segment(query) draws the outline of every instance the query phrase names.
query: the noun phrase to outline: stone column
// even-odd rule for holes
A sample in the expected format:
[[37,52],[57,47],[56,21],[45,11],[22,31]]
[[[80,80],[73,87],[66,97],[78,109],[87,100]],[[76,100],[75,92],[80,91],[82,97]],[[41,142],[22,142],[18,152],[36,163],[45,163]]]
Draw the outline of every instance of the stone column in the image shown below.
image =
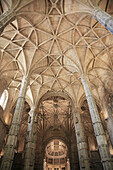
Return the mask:
[[[112,144],[112,148],[113,146],[113,121],[112,110],[107,102],[103,103],[106,104],[104,106],[105,108],[103,112],[106,111],[108,116],[106,118],[105,116],[105,121],[107,128],[108,133]],[[105,97],[105,96],[104,95],[104,97]]]
[[8,136],[8,139],[5,147],[5,151],[1,166],[1,170],[11,170],[12,165],[14,156],[14,152],[16,147],[17,142],[17,138],[19,131],[21,120],[23,109],[24,108],[25,96],[27,88],[28,82],[28,78],[25,76],[24,75],[22,82],[20,91],[16,106],[12,122]]
[[113,17],[101,9],[102,8],[97,7],[94,9],[93,16],[97,21],[98,21],[108,30],[113,34]]
[[104,119],[104,120],[106,124],[108,135],[109,133],[110,140],[112,144],[113,147],[113,127],[112,129],[113,122],[113,118],[112,113],[113,109],[111,108],[113,108],[111,104],[111,102],[109,96],[109,92],[104,88],[106,87],[101,86],[98,90],[100,98],[102,112]]
[[112,129],[113,124],[113,120],[112,111],[108,104],[109,103],[103,102],[102,103],[102,109],[104,116],[105,124],[106,122],[107,131],[109,135],[112,146],[113,146],[113,127]]
[[37,136],[37,116],[35,110],[35,109],[34,107],[31,111],[31,119],[28,125],[28,136],[26,140],[25,152],[24,163],[24,170],[32,170],[34,169],[35,155],[36,144]]
[[70,170],[70,166],[69,157],[67,160],[67,170]]
[[84,75],[81,76],[81,81],[83,85],[85,92],[89,108],[90,112],[93,125],[95,134],[96,136],[97,141],[100,154],[101,158],[101,161],[103,165],[104,170],[113,170],[113,164],[110,154],[106,138],[104,130],[102,124],[98,111],[95,101],[90,88],[88,78]]
[[0,16],[0,34],[3,32],[4,28],[16,18],[16,14],[14,10],[12,9],[10,9],[6,11],[1,15]]
[[73,111],[73,116],[75,129],[77,144],[79,159],[80,170],[90,170],[90,164],[88,150],[88,146],[86,137],[83,124],[81,120],[81,117],[78,111],[78,108],[75,112],[75,114]]
[[46,159],[44,159],[44,170],[46,170]]
[[108,133],[111,141],[112,146],[113,148],[113,117],[110,117],[109,115],[109,117],[105,119],[106,124]]

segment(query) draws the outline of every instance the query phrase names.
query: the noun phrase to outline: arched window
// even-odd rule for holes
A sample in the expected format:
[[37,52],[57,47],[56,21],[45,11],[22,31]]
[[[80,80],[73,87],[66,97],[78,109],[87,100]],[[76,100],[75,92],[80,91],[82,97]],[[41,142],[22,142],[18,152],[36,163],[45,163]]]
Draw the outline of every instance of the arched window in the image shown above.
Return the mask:
[[0,101],[0,105],[3,109],[4,111],[8,100],[8,91],[6,90],[4,90],[1,96]]

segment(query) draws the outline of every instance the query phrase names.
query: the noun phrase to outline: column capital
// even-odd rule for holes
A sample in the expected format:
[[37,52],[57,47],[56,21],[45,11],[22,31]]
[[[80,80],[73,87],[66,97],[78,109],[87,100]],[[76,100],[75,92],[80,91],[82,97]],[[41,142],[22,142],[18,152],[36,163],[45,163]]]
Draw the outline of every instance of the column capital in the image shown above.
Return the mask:
[[29,80],[29,76],[27,75],[23,75],[23,79],[21,79],[25,81],[26,79],[28,81]]
[[[29,114],[29,116],[33,118],[34,113],[36,108],[35,106],[31,106],[31,108],[28,114]],[[35,113],[35,115],[36,115],[36,114]]]
[[31,107],[31,111],[30,109],[31,112],[35,110],[36,108],[33,104]]

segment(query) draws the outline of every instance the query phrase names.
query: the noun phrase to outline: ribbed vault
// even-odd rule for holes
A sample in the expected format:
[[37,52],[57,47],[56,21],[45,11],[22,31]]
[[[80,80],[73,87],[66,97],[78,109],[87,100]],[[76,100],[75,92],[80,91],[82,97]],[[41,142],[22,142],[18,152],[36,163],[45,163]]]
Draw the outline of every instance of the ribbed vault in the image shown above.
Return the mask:
[[[82,73],[88,74],[91,83],[93,88],[97,89],[100,84],[106,79],[106,76],[112,75],[112,66],[113,62],[112,58],[113,48],[113,37],[104,27],[91,17],[90,13],[78,11],[72,12],[68,10],[67,4],[70,2],[60,0],[54,1],[50,1],[35,1],[26,6],[20,10],[21,16],[18,16],[16,20],[6,27],[4,31],[0,37],[1,45],[0,43],[1,63],[1,68],[0,66],[1,75],[7,79],[8,84],[8,88],[11,89],[17,93],[17,91],[20,87],[22,76],[29,74],[30,76],[30,81],[27,93],[30,102],[35,103],[36,101],[36,93],[39,93],[39,97],[43,94],[48,91],[65,91],[69,93],[73,98],[79,100],[83,92],[79,78]],[[79,4],[75,1],[73,4],[73,8],[77,9],[77,4],[79,10]],[[95,94],[98,98],[96,91],[95,90]]]
[[[29,79],[26,96],[26,100],[21,123],[20,130],[18,137],[17,148],[18,153],[24,150],[25,138],[27,133],[27,129],[30,119],[28,122],[28,112],[34,109],[38,116],[38,124],[37,129],[38,137],[36,149],[36,159],[35,164],[43,163],[45,147],[50,140],[56,139],[61,140],[63,139],[67,146],[69,151],[71,163],[78,159],[74,125],[72,114],[75,108],[80,112],[89,146],[89,150],[93,151],[97,149],[97,144],[87,103],[82,83],[81,82],[81,76],[86,74],[89,79],[89,85],[91,86],[91,90],[94,96],[102,122],[104,121],[103,114],[104,106],[102,111],[101,105],[107,103],[107,101],[112,111],[113,85],[113,35],[108,31],[91,15],[92,11],[96,9],[97,5],[101,7],[103,10],[107,10],[111,13],[110,7],[107,0],[79,0],[32,0],[5,0],[0,2],[0,15],[7,9],[15,9],[15,19],[9,24],[5,28],[0,37],[0,64],[0,78],[1,82],[0,87],[0,95],[4,91],[3,87],[8,90],[9,97],[6,109],[4,113],[4,117],[5,123],[9,125],[13,116],[15,106],[19,93],[23,77],[24,76],[28,77]],[[71,150],[75,150],[73,156],[71,154]],[[106,130],[106,126],[104,122],[104,130]],[[46,98],[42,100],[43,96]],[[111,1],[108,2],[112,5]]]

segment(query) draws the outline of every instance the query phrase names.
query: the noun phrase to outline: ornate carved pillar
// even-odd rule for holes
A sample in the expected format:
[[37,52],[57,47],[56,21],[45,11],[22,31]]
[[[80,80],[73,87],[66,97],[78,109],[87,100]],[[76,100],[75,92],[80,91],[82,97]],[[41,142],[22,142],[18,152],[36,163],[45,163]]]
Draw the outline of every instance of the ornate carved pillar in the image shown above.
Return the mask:
[[93,125],[95,134],[96,136],[97,141],[100,154],[102,163],[103,165],[104,170],[113,170],[113,163],[110,155],[108,146],[106,138],[103,127],[101,121],[98,111],[95,101],[90,88],[88,78],[84,75],[81,76],[81,81],[83,85],[85,92],[89,108],[90,112]]
[[24,105],[26,92],[28,83],[28,77],[26,76],[24,76],[22,82],[20,91],[16,106],[12,122],[8,136],[8,139],[5,147],[5,151],[1,166],[1,170],[11,170],[12,165],[14,156],[14,151],[16,147],[17,142],[17,138],[20,126],[22,114]]
[[12,9],[10,9],[6,11],[0,16],[0,34],[3,32],[4,28],[16,18],[16,14],[14,10]]
[[110,97],[111,98],[109,94],[109,92],[106,88],[105,90],[105,87],[101,86],[98,90],[100,99],[101,107],[104,120],[106,124],[107,131],[109,135],[111,143],[112,143],[112,147],[113,145],[113,127],[112,129],[113,121],[113,117],[112,113],[113,109],[111,108],[113,108],[111,104],[112,101],[110,101]]
[[33,108],[32,110],[31,108],[30,117],[31,117],[29,122],[28,125],[28,132],[27,130],[28,135],[26,141],[25,151],[24,164],[24,170],[32,170],[34,169],[35,155],[36,144],[37,134],[37,116],[35,110],[35,108]]
[[108,30],[113,34],[113,17],[106,12],[101,9],[102,8],[97,7],[94,9],[93,16],[96,20],[97,20]]
[[113,113],[112,115],[113,111],[113,107],[111,103],[112,101],[112,100],[107,90],[105,93],[102,94],[104,94],[103,99],[103,103],[102,101],[103,106],[102,104],[103,112],[105,116],[104,119],[105,117],[105,121],[107,128],[108,133],[112,144],[112,148],[113,146],[113,127],[112,129],[113,123]]
[[78,108],[75,112],[75,114],[73,111],[73,116],[75,129],[77,144],[79,159],[80,170],[90,170],[90,164],[88,150],[88,146],[86,137],[83,124],[81,120],[81,117],[78,111]]
[[107,109],[108,113],[108,116],[105,120],[107,128],[107,129],[111,142],[113,148],[113,118],[109,113],[109,108]]
[[[85,11],[88,12],[98,21],[108,30],[113,34],[113,17],[103,10],[98,6],[99,2],[98,4],[99,1],[95,0],[86,0],[88,1],[80,0],[74,0],[81,4],[85,13]],[[80,10],[81,12],[81,6],[77,8]]]

